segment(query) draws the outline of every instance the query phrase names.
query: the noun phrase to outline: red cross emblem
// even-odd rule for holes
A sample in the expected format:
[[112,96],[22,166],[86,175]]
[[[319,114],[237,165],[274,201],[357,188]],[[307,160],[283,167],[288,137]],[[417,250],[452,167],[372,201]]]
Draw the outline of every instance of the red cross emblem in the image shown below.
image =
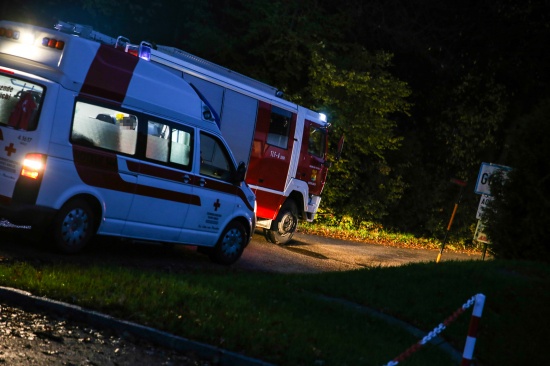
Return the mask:
[[217,199],[217,201],[213,204],[216,212],[218,209],[221,205],[219,199]]
[[11,154],[16,152],[16,148],[15,150],[13,143],[10,143],[10,145],[5,147],[5,151],[6,151],[8,156],[11,156]]

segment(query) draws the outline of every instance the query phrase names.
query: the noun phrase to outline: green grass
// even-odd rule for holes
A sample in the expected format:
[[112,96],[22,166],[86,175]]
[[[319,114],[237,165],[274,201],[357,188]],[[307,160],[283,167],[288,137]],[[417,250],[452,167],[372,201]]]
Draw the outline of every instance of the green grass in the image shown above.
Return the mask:
[[[492,260],[414,264],[400,267],[363,269],[358,271],[302,275],[274,274],[241,272],[229,269],[225,272],[195,272],[173,274],[105,266],[33,265],[26,263],[7,263],[0,265],[0,284],[30,291],[34,294],[72,303],[200,341],[281,365],[383,365],[419,340],[403,329],[341,303],[327,300],[321,296],[342,299],[392,315],[428,332],[448,317],[468,299],[479,292],[487,296],[474,355],[485,365],[545,364],[544,349],[549,343],[550,268],[546,264]],[[437,347],[428,344],[400,365],[457,365]],[[467,333],[471,310],[468,310],[441,334],[461,353]]]
[[[324,224],[316,222],[312,223],[305,222],[300,224],[299,231],[306,234],[311,234],[336,238],[346,240],[352,240],[406,248],[440,249],[441,243],[440,239],[425,237],[418,237],[409,233],[396,232],[385,229],[382,225],[369,222],[364,222],[358,225],[349,223],[349,221],[344,220],[340,223],[334,223]],[[473,244],[471,240],[463,238],[453,240],[451,235],[445,246],[446,250],[466,252],[480,252],[481,248]]]

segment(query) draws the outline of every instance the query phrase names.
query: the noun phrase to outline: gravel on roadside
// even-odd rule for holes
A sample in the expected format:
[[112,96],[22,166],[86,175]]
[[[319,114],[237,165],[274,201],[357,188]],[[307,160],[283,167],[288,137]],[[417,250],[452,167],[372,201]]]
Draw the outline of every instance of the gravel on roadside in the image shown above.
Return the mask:
[[0,364],[25,366],[30,365],[64,365],[68,366],[101,365],[135,366],[144,365],[196,365],[207,366],[217,364],[210,360],[204,360],[191,353],[181,352],[159,346],[137,338],[129,334],[120,334],[108,329],[97,329],[86,324],[64,318],[58,315],[25,310],[19,307],[8,305],[0,300]]

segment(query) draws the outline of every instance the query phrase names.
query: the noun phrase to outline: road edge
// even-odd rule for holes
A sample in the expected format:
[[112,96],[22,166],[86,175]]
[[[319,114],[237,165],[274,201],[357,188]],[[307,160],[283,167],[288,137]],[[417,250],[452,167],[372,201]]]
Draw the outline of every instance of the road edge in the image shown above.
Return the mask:
[[108,328],[120,334],[128,333],[134,336],[151,342],[160,346],[183,352],[191,352],[206,359],[215,360],[215,364],[220,365],[251,366],[275,366],[269,363],[207,344],[195,341],[139,324],[115,318],[111,316],[75,305],[33,295],[29,292],[13,288],[0,286],[0,298],[10,304],[19,306],[26,310],[44,310],[53,312],[64,317],[83,322],[98,328]]

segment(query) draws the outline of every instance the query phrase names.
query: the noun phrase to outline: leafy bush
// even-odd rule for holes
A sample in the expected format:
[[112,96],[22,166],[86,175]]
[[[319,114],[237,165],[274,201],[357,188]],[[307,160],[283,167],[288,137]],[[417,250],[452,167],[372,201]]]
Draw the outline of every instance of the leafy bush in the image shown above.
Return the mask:
[[521,120],[510,146],[510,164],[513,169],[508,175],[507,179],[501,176],[495,177],[491,184],[491,192],[494,198],[487,208],[483,219],[486,223],[488,235],[492,242],[492,251],[495,256],[505,258],[515,258],[550,261],[550,247],[549,243],[550,233],[550,163],[550,145],[546,139],[550,134],[550,97],[530,115]]

